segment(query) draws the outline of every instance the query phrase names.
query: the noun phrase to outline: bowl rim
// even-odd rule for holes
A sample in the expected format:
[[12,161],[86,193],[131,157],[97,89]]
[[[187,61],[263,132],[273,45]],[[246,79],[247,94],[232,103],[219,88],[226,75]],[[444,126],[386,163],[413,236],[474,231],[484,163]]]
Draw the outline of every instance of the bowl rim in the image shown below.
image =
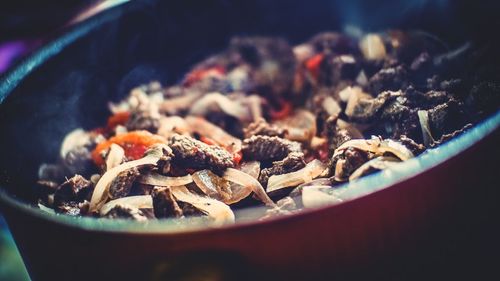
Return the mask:
[[[129,220],[82,217],[72,217],[68,215],[54,214],[43,211],[37,207],[24,203],[10,195],[0,186],[0,203],[5,204],[21,212],[45,221],[83,230],[111,233],[175,235],[179,234],[226,230],[260,226],[299,219],[328,210],[351,204],[365,197],[387,189],[421,174],[451,159],[493,133],[500,125],[500,109],[496,113],[459,136],[435,148],[431,149],[416,157],[399,164],[393,169],[386,170],[337,187],[335,192],[343,197],[343,202],[310,209],[304,209],[289,215],[278,216],[263,220],[252,219],[239,221],[235,223],[215,227],[202,219],[193,218],[181,224],[175,219],[155,220],[144,222],[138,222]],[[9,95],[26,77],[49,59],[59,53],[65,48],[103,24],[119,18],[134,8],[136,4],[132,1],[121,4],[79,23],[54,40],[49,42],[34,52],[16,65],[0,78],[0,105]],[[265,207],[244,208],[242,212],[254,212]]]

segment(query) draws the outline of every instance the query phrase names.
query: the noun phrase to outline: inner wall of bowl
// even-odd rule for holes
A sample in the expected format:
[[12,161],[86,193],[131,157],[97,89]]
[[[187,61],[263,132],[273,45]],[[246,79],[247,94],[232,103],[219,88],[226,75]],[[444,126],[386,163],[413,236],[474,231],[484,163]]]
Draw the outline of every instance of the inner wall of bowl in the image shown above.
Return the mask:
[[[459,26],[457,7],[445,1],[444,7],[418,1],[377,1],[377,7],[356,1],[214,1],[183,1],[179,4],[174,1],[137,1],[118,8],[124,13],[120,16],[102,24],[67,47],[31,72],[13,91],[0,107],[0,182],[0,186],[22,199],[30,201],[34,199],[32,189],[36,180],[39,164],[57,161],[59,146],[65,134],[78,127],[89,129],[101,126],[108,116],[107,101],[117,101],[128,93],[131,88],[151,80],[159,80],[165,85],[176,83],[193,64],[225,47],[233,35],[256,35],[281,36],[297,44],[318,32],[328,30],[341,30],[354,27],[370,31],[391,27],[420,28],[435,33],[453,43],[463,41],[461,36],[468,36]],[[36,61],[32,60],[24,65],[36,66]],[[420,17],[423,12],[429,17]],[[56,43],[50,47],[59,48]],[[99,16],[107,17],[110,13]]]

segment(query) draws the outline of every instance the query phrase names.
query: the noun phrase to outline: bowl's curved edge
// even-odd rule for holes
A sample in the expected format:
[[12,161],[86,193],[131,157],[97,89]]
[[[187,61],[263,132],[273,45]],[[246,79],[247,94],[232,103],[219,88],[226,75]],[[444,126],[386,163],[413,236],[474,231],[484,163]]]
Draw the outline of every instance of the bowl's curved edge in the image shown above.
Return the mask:
[[56,55],[69,45],[88,34],[90,32],[101,25],[114,20],[120,17],[132,8],[134,8],[132,2],[126,2],[118,5],[102,12],[83,21],[76,24],[66,31],[56,39],[47,43],[22,60],[4,74],[0,76],[0,105],[19,84],[23,79],[49,59]]

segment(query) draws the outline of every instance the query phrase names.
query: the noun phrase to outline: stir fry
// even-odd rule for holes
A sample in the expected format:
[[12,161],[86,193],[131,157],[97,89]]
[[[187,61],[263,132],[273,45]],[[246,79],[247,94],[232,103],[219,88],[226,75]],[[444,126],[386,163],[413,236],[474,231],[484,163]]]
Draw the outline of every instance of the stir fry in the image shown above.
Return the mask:
[[381,170],[389,169],[434,147],[461,133],[499,108],[499,84],[481,77],[468,67],[475,58],[472,46],[466,45],[454,50],[446,49],[440,41],[422,32],[389,31],[356,38],[333,32],[320,33],[308,41],[293,47],[281,38],[251,37],[234,37],[227,48],[194,66],[178,84],[165,86],[155,81],[131,90],[130,94],[118,103],[109,103],[110,116],[103,127],[86,129],[78,128],[68,133],[61,145],[59,161],[53,164],[43,164],[39,170],[39,208],[67,215],[127,219],[142,221],[154,219],[201,217],[216,225],[231,223],[238,219],[234,210],[260,205],[266,208],[263,218],[293,213],[305,208],[338,201],[330,192],[341,185]]

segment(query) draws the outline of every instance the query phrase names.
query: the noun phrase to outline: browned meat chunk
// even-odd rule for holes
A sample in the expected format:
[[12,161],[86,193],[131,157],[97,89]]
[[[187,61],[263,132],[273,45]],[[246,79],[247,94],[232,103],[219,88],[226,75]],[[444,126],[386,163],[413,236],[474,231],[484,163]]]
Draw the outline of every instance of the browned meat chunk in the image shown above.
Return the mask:
[[153,202],[154,214],[156,218],[182,217],[183,213],[181,208],[180,208],[172,194],[172,193],[169,187],[162,187],[160,188],[158,187],[153,190],[152,194]]
[[113,219],[119,218],[124,219],[130,219],[138,221],[146,221],[148,218],[146,214],[141,210],[137,208],[133,208],[128,206],[117,205],[109,211],[106,215],[105,217]]
[[428,111],[429,117],[429,123],[434,137],[437,138],[444,134],[449,133],[461,128],[466,123],[462,105],[453,98],[446,103],[441,104],[433,108]]
[[250,138],[251,136],[258,135],[273,136],[277,136],[283,138],[286,132],[286,129],[273,125],[270,124],[265,121],[266,120],[262,118],[258,120],[257,121],[250,124],[244,129],[244,132],[245,138]]
[[60,185],[55,193],[54,198],[54,205],[58,206],[70,201],[83,201],[89,194],[93,187],[92,183],[84,178],[83,176],[79,175],[75,175]]
[[139,170],[137,168],[134,168],[123,171],[111,182],[109,189],[109,195],[110,199],[115,199],[127,196],[130,192],[132,185],[135,180],[140,174]]
[[344,152],[338,159],[332,159],[331,164],[331,170],[334,171],[335,180],[340,181],[345,181],[350,175],[353,172],[363,164],[370,159],[366,153],[361,151],[354,148],[348,147]]
[[477,115],[482,118],[499,110],[500,106],[500,83],[496,82],[481,82],[473,87],[471,91],[469,96],[466,101],[467,108]]
[[258,135],[260,136],[253,136],[243,141],[242,151],[245,158],[248,159],[262,161],[274,161],[282,159],[286,157],[293,152],[302,152],[300,143],[292,141],[287,140],[279,137],[274,137],[264,136]]
[[202,169],[209,169],[220,176],[227,167],[234,167],[233,157],[227,150],[215,145],[208,145],[189,136],[175,135],[170,138],[169,143],[174,155],[173,160],[174,164],[185,168]]
[[266,186],[268,181],[269,177],[273,175],[278,175],[293,172],[305,167],[306,163],[304,159],[304,154],[301,152],[292,152],[282,160],[273,162],[272,167],[263,169],[260,174],[258,179],[260,183],[264,186]]
[[414,155],[418,155],[424,151],[425,150],[425,146],[421,144],[416,143],[413,139],[410,138],[405,135],[401,135],[399,141],[409,149]]
[[376,95],[383,91],[388,91],[386,90],[394,91],[404,89],[408,86],[407,75],[407,71],[402,65],[394,67],[386,68],[382,69],[378,72],[372,77],[371,77],[369,81],[372,92]]

